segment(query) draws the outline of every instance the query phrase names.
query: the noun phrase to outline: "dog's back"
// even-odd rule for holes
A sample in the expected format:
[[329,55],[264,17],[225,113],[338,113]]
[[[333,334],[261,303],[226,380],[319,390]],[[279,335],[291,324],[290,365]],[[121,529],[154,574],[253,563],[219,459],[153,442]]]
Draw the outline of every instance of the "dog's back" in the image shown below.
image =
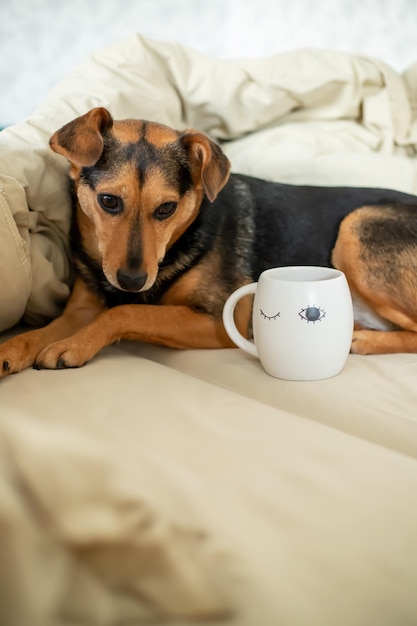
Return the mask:
[[223,263],[227,274],[232,268],[242,269],[250,275],[251,280],[257,280],[261,272],[270,267],[285,265],[331,265],[331,254],[336,241],[340,223],[347,214],[364,205],[377,205],[408,204],[412,210],[408,212],[409,219],[415,218],[417,224],[417,197],[397,191],[371,188],[297,186],[270,182],[238,174],[232,174],[227,184],[213,204],[203,203],[202,211],[207,213],[207,224],[215,220],[219,229],[217,235],[223,243]]

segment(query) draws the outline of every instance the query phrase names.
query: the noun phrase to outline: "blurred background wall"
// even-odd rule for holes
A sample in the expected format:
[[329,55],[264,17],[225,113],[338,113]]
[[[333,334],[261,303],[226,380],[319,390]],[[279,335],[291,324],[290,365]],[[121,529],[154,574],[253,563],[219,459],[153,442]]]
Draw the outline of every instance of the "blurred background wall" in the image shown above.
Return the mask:
[[316,47],[352,51],[377,57],[400,71],[417,61],[417,0],[109,0],[0,0],[0,126],[20,121],[30,114],[54,84],[80,61],[98,49],[135,32],[155,39],[181,42],[211,56],[224,57],[264,56],[296,48]]

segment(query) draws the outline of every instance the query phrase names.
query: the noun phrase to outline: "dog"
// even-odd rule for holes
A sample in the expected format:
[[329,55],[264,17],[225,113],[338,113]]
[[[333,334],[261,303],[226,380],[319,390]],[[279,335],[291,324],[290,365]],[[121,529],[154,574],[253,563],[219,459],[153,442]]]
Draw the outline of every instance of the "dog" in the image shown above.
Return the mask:
[[[273,266],[292,265],[333,266],[345,272],[355,304],[355,325],[351,351],[355,354],[417,352],[417,197],[399,192],[379,189],[300,186],[274,183],[230,172],[230,162],[217,144],[198,130],[177,131],[158,123],[134,119],[114,121],[108,110],[98,107],[66,124],[50,138],[50,149],[67,158],[75,210],[71,238],[75,277],[71,294],[63,314],[46,326],[16,336],[0,345],[0,377],[15,373],[27,367],[55,369],[79,367],[92,359],[103,347],[123,339],[149,342],[179,349],[233,347],[222,323],[222,310],[227,297],[239,286],[257,280],[262,271]],[[252,300],[243,298],[235,312],[237,326],[245,336],[250,337]]]

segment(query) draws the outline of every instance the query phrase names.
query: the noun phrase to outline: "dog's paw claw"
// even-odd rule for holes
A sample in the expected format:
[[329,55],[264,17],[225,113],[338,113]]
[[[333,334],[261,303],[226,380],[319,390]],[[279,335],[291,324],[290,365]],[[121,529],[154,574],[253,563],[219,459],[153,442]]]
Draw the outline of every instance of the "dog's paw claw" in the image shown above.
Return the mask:
[[43,358],[35,362],[32,367],[37,370],[51,369],[55,369],[57,370],[62,369],[66,369],[69,367],[65,361],[62,357],[61,357],[56,360],[56,363],[53,363],[49,358],[49,363],[47,358],[43,359]]

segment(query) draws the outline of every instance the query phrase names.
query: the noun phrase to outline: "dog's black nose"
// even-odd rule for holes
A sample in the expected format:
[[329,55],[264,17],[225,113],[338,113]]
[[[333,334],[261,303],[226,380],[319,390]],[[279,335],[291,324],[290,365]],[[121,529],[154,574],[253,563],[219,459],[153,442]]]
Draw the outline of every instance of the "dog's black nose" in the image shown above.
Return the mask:
[[117,279],[118,283],[123,290],[135,292],[139,291],[143,287],[146,282],[147,278],[147,273],[139,273],[134,271],[124,270],[117,270]]

